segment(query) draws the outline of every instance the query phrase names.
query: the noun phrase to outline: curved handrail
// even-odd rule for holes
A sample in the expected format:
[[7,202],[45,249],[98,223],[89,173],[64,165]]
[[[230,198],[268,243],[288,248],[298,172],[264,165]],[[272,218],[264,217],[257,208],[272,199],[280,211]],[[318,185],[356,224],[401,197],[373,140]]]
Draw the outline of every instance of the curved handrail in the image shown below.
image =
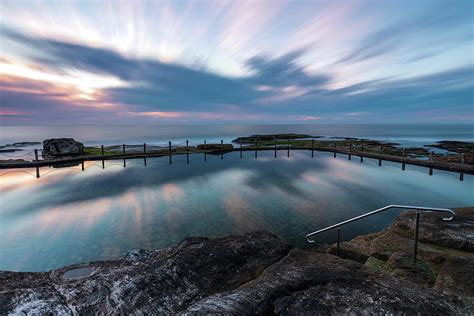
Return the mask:
[[384,211],[390,209],[394,208],[401,209],[410,209],[425,212],[440,212],[449,213],[452,215],[449,217],[444,217],[443,220],[445,221],[449,221],[453,220],[455,216],[455,212],[449,209],[444,208],[422,207],[418,206],[398,205],[390,205],[383,207],[367,213],[358,216],[336,224],[330,226],[320,230],[310,233],[306,235],[306,239],[309,243],[313,243],[316,241],[309,239],[313,236],[324,232],[347,224],[361,219]]

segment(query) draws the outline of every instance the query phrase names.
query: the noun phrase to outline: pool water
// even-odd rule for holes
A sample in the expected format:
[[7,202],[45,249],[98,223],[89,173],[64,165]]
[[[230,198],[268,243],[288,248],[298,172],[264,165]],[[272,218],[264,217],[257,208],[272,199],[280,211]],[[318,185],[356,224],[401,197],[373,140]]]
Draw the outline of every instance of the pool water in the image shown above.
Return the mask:
[[[407,165],[403,172],[400,164],[384,161],[380,167],[377,160],[365,158],[362,164],[356,156],[338,155],[335,159],[332,153],[315,152],[313,159],[310,151],[292,151],[289,158],[283,150],[274,159],[272,151],[261,151],[256,159],[253,152],[245,152],[241,160],[237,151],[220,157],[208,155],[205,162],[202,154],[190,155],[190,164],[186,163],[186,156],[174,156],[172,166],[168,162],[168,157],[148,159],[146,168],[142,159],[128,160],[125,169],[122,160],[106,161],[106,169],[102,169],[101,162],[87,162],[82,172],[80,166],[60,169],[40,168],[41,178],[36,180],[34,170],[0,170],[0,270],[27,271],[44,271],[74,263],[117,258],[129,250],[139,248],[153,249],[172,245],[189,236],[206,236],[211,237],[263,229],[273,232],[297,247],[312,247],[305,241],[305,234],[389,204],[404,204],[440,207],[461,207],[474,205],[474,177],[466,174],[463,181],[459,181],[459,174],[435,170],[431,177],[426,168]],[[400,212],[393,210],[351,224],[342,228],[341,237],[345,240],[386,227]],[[318,235],[317,241],[323,243],[335,242],[335,231]]]

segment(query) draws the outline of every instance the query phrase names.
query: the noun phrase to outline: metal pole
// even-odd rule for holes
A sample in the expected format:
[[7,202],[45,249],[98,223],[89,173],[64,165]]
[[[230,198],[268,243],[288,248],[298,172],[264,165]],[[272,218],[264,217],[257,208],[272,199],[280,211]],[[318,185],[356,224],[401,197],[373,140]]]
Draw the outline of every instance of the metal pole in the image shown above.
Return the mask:
[[334,142],[334,148],[338,147],[337,146],[336,142]]
[[144,166],[147,166],[147,153],[146,144],[145,142],[143,146],[144,154]]
[[169,163],[171,166],[172,162],[172,152],[171,145],[171,141],[169,141]]
[[337,256],[341,255],[340,254],[340,228],[338,228],[337,231]]
[[[125,169],[126,166],[126,159],[124,156],[123,161],[123,165]],[[123,144],[123,154],[125,154],[125,144]]]
[[353,145],[351,142],[349,145],[349,151],[352,151],[352,147]]
[[101,145],[101,149],[102,161],[102,168],[105,169],[105,162],[103,157],[104,155],[104,145]]
[[[39,159],[38,158],[38,149],[34,149],[35,159],[35,160],[37,163]],[[36,178],[40,178],[39,166],[37,164],[36,167]]]
[[311,149],[312,147],[311,151],[311,155],[313,159],[314,157],[314,139],[312,139],[312,146]]
[[415,228],[414,246],[414,253],[413,260],[415,264],[417,261],[417,254],[418,244],[419,226],[420,214],[417,209],[416,213]]
[[189,164],[189,155],[188,148],[189,142],[190,141],[186,140],[186,154],[187,164]]
[[255,141],[255,158],[257,158],[257,141]]
[[240,159],[242,159],[242,140],[240,140],[239,144],[240,142]]
[[277,158],[277,141],[278,140],[274,139],[274,157]]

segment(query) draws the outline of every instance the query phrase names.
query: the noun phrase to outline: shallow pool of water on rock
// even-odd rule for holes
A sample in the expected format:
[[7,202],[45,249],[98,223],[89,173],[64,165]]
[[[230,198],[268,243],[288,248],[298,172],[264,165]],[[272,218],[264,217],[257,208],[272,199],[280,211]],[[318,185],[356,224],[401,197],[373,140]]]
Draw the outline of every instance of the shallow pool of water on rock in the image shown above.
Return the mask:
[[[39,180],[26,173],[9,173],[0,178],[1,201],[0,214],[0,270],[41,271],[76,263],[117,258],[129,250],[139,248],[155,249],[172,245],[189,236],[216,236],[265,229],[277,234],[290,243],[299,247],[308,247],[304,237],[307,233],[389,204],[405,204],[442,207],[458,207],[474,205],[473,177],[467,174],[461,183],[458,174],[435,170],[431,177],[426,168],[407,165],[406,171],[402,171],[400,164],[385,161],[380,168],[377,160],[366,159],[361,164],[357,156],[348,161],[347,155],[338,155],[335,160],[331,154],[316,152],[313,159],[309,151],[292,151],[288,159],[285,151],[278,151],[278,158],[273,158],[273,151],[259,152],[256,160],[253,152],[245,152],[242,160],[238,152],[219,156],[208,155],[206,163],[202,154],[190,155],[190,164],[186,164],[186,156],[174,156],[172,166],[168,162],[168,157],[148,159],[146,168],[142,159],[128,160],[124,169],[122,160],[106,162],[106,169],[102,170],[100,162],[87,162],[84,173],[79,167],[59,169],[42,168]],[[387,226],[400,211],[390,211],[344,227],[341,233],[343,239],[349,239],[357,235],[377,231]],[[335,241],[335,231],[319,235],[318,242],[331,243]],[[31,172],[34,176],[34,170],[21,170]]]

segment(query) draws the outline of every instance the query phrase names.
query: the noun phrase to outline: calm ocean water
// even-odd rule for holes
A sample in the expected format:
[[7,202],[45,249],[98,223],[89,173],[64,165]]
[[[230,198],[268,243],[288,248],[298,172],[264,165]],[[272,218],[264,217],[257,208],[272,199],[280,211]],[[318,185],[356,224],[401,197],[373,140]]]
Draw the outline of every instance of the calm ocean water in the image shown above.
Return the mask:
[[[299,247],[308,247],[304,237],[307,233],[389,204],[405,204],[442,207],[474,206],[474,176],[466,175],[461,182],[458,174],[436,170],[431,177],[424,167],[410,166],[403,172],[398,163],[384,162],[381,167],[376,160],[366,158],[362,164],[356,157],[349,161],[347,156],[316,152],[314,159],[308,151],[292,151],[289,159],[283,151],[275,159],[271,151],[262,151],[256,159],[253,152],[245,152],[242,160],[237,152],[227,154],[222,157],[209,155],[206,162],[202,154],[191,155],[189,165],[183,156],[173,157],[173,164],[169,165],[168,158],[149,158],[146,168],[142,159],[128,160],[126,169],[121,161],[107,161],[105,171],[99,162],[86,162],[85,172],[79,166],[68,168],[41,168],[41,178],[36,180],[34,170],[3,170],[0,175],[0,270],[42,271],[80,262],[118,258],[126,251],[137,248],[155,249],[172,245],[189,236],[217,236],[263,229],[276,233],[290,243]],[[368,138],[397,142],[405,145],[418,146],[441,140],[474,140],[473,126],[461,125],[223,125],[208,126],[189,125],[185,126],[91,126],[1,127],[1,144],[23,141],[37,141],[57,137],[73,137],[89,145],[109,144],[181,142],[187,138],[192,142],[230,140],[238,136],[260,133],[304,133],[330,137],[334,136]],[[399,212],[393,211],[342,228],[342,238],[347,240],[361,234],[377,231],[387,226]],[[334,234],[328,233],[320,236],[318,240],[325,243],[334,243]]]
[[[408,165],[404,172],[398,163],[385,162],[380,167],[377,160],[367,159],[362,163],[355,156],[350,161],[346,155],[339,155],[334,159],[331,153],[316,152],[313,159],[309,151],[291,151],[289,159],[283,151],[274,159],[272,151],[261,151],[256,159],[253,152],[245,152],[241,160],[238,152],[227,154],[223,157],[208,155],[205,162],[202,154],[190,155],[189,165],[184,156],[173,156],[173,164],[169,165],[167,157],[149,159],[146,168],[142,159],[128,160],[126,169],[121,161],[107,161],[105,171],[99,162],[86,162],[85,171],[81,171],[80,166],[60,169],[41,168],[41,179],[35,179],[33,170],[2,171],[0,179],[0,270],[43,271],[75,263],[118,258],[126,251],[137,248],[155,249],[172,245],[189,236],[217,236],[263,229],[276,233],[290,243],[299,247],[309,247],[304,238],[307,233],[389,204],[405,204],[442,207],[461,207],[474,205],[474,176],[468,175],[460,182],[458,174],[435,170],[431,177],[426,168]],[[342,238],[346,240],[358,235],[380,230],[388,225],[399,212],[394,210],[348,225],[342,229]],[[319,236],[318,242],[331,243],[335,242],[335,231]]]
[[200,142],[205,139],[209,141],[217,141],[221,139],[229,141],[238,136],[244,136],[252,134],[293,133],[303,133],[329,137],[348,137],[367,138],[397,142],[414,146],[419,146],[441,140],[451,140],[474,141],[474,125],[344,125],[306,124],[304,125],[152,125],[130,126],[0,126],[0,145],[24,141],[42,141],[49,138],[72,137],[88,145],[99,145],[144,143],[161,143],[171,141],[181,142],[186,139],[195,142]]

